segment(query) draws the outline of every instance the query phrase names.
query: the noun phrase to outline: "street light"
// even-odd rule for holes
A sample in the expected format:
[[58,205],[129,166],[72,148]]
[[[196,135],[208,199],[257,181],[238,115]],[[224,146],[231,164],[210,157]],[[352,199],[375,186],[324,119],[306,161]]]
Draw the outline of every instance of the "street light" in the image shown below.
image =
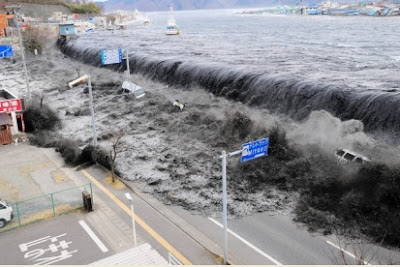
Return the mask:
[[136,248],[137,244],[136,236],[135,221],[135,216],[134,209],[133,200],[130,194],[129,193],[125,193],[126,198],[130,201],[131,205],[132,219],[133,236],[134,241],[134,245]]
[[94,109],[93,105],[93,101],[92,88],[90,75],[87,74],[83,76],[73,81],[72,81],[68,84],[70,88],[72,88],[76,85],[83,82],[88,82],[89,93],[90,103],[91,118],[93,131],[93,144],[95,148],[97,145],[97,136],[95,124]]

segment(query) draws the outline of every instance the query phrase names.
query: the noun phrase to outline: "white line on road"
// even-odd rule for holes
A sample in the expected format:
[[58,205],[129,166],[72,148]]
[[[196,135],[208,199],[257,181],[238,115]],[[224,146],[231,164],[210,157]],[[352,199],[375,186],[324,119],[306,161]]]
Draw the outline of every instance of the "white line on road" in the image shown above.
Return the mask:
[[[351,257],[357,260],[357,261],[361,261],[361,259],[360,259],[353,254],[341,248],[333,243],[329,241],[326,241],[328,244],[332,246],[346,254]],[[362,260],[365,265],[369,265],[371,264],[367,262]]]
[[[237,238],[244,243],[257,252],[271,261],[277,265],[283,265],[272,257],[267,254],[249,242],[237,234],[232,231],[228,229],[228,232]],[[220,227],[223,228],[223,225],[219,223],[219,222],[212,218],[208,218],[209,220],[213,222]]]
[[79,223],[82,227],[93,240],[102,251],[104,253],[108,251],[108,249],[104,244],[96,235],[90,228],[83,220],[80,220]]

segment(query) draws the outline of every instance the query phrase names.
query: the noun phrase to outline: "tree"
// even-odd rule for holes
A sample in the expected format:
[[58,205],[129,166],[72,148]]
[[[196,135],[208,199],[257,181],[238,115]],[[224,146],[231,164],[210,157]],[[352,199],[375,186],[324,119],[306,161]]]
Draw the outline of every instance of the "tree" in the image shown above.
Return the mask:
[[33,54],[37,49],[38,54],[42,54],[42,52],[51,39],[52,38],[50,29],[46,27],[41,27],[30,25],[25,28],[26,29],[22,32],[23,44],[24,46],[27,51]]
[[[353,230],[350,235],[336,228],[334,236],[334,242],[326,241],[333,247],[331,250],[333,258],[332,259],[333,264],[338,265],[371,265],[369,264],[377,265],[398,265],[400,262],[400,258],[394,254],[394,252],[386,251],[382,250],[382,246],[384,242],[384,237],[378,244],[373,244],[373,241],[362,235],[359,230]],[[398,250],[397,246],[394,251]]]
[[76,13],[81,13],[94,14],[98,14],[101,12],[101,8],[99,6],[92,2],[88,3],[78,4],[73,4],[69,5],[71,12]]
[[121,148],[122,142],[121,138],[125,135],[125,131],[121,130],[117,133],[116,138],[116,140],[112,143],[112,147],[110,151],[110,156],[109,161],[111,170],[112,180],[112,184],[113,182],[114,184],[116,175],[115,174],[115,162],[118,155],[122,150],[122,146]]

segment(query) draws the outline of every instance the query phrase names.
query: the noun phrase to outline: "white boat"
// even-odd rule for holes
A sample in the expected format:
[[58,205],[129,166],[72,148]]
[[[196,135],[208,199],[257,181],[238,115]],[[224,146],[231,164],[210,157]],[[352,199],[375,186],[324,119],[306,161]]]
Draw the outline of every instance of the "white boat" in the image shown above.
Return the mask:
[[172,14],[172,8],[170,8],[171,13],[168,20],[165,33],[167,34],[165,35],[178,35],[180,32],[178,26],[176,24],[175,19]]
[[181,32],[179,32],[179,28],[175,25],[168,25],[167,24],[165,33],[168,35],[177,35]]

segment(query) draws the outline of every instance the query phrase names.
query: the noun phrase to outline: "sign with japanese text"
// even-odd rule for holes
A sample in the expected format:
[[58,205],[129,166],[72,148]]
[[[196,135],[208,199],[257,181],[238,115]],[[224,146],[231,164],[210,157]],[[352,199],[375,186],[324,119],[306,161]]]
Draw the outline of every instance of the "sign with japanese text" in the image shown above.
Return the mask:
[[122,61],[122,50],[120,47],[119,49],[105,50],[101,50],[101,60],[103,65],[114,64],[121,63]]
[[52,237],[48,236],[26,243],[20,244],[19,247],[21,252],[24,253],[24,259],[28,260],[31,265],[48,265],[59,262],[72,257],[74,252],[75,254],[78,250],[68,250],[72,242],[68,242],[65,240],[66,236],[66,233],[60,235]]
[[242,153],[241,162],[244,162],[260,157],[269,155],[268,154],[269,139],[267,138],[262,138],[264,139],[257,140],[252,142],[246,143],[242,145]]
[[21,99],[9,99],[5,100],[0,100],[0,112],[9,112],[18,111],[22,111],[22,106]]

